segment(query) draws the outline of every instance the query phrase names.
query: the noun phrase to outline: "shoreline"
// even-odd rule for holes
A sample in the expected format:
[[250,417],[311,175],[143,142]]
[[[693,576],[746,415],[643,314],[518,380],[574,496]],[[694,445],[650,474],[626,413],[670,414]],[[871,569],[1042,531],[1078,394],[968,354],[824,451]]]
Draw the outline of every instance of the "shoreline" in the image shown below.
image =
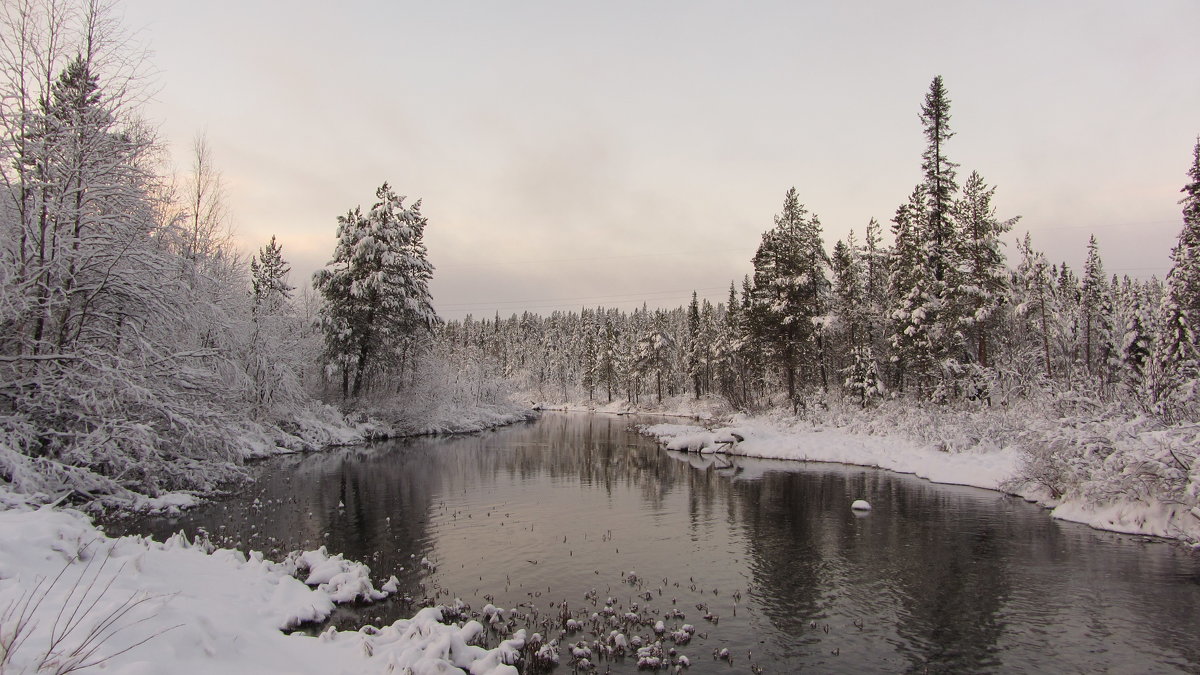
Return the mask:
[[[830,463],[881,469],[914,476],[934,483],[986,489],[1014,496],[1044,507],[1051,518],[1086,525],[1096,530],[1168,540],[1200,552],[1200,516],[1182,505],[1126,500],[1097,505],[1078,500],[1054,500],[1041,491],[1010,483],[1024,460],[1022,452],[1008,446],[997,450],[951,452],[924,445],[900,435],[862,434],[839,428],[799,422],[786,426],[779,421],[758,417],[744,417],[727,424],[718,423],[710,427],[672,424],[639,425],[639,432],[655,439],[666,450],[793,461]],[[729,444],[735,432],[745,440]]]

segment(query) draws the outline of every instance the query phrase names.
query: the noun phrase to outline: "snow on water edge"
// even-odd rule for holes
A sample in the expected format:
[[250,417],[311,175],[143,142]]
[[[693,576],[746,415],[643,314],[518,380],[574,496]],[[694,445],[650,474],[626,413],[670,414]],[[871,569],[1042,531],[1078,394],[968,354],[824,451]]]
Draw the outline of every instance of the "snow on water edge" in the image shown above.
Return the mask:
[[[746,418],[733,425],[712,429],[687,424],[656,424],[639,426],[641,433],[655,438],[665,449],[699,453],[717,453],[770,459],[827,462],[873,467],[911,474],[938,483],[963,485],[1008,492],[1003,486],[1019,472],[1023,459],[1022,452],[1010,447],[985,451],[946,452],[931,446],[924,446],[902,437],[855,434],[840,429],[815,426],[802,422],[791,425],[772,420]],[[1200,542],[1200,514],[1184,506],[1152,501],[1124,501],[1101,505],[1093,505],[1075,501],[1058,502],[1030,492],[1018,495],[1052,509],[1052,517],[1114,532],[1179,539],[1191,542]],[[733,433],[745,440],[731,442]]]
[[[442,609],[432,607],[383,628],[358,631],[328,630],[319,637],[284,634],[280,629],[327,618],[337,602],[385,596],[371,584],[366,566],[320,550],[294,554],[278,564],[264,559],[261,554],[214,548],[178,535],[160,543],[141,537],[109,538],[95,528],[83,514],[46,507],[38,510],[14,509],[0,511],[0,611],[16,608],[11,616],[30,615],[24,623],[28,638],[5,663],[16,672],[36,671],[44,659],[59,608],[78,609],[79,628],[61,644],[56,657],[63,664],[90,629],[114,618],[110,634],[87,661],[111,657],[103,666],[107,672],[125,675],[148,673],[381,673],[385,672],[442,673],[465,667],[475,674],[513,674],[513,654],[524,645],[521,632],[491,651],[469,644],[480,632],[476,621],[459,626],[442,623]],[[307,572],[312,588],[292,575]],[[18,624],[6,616],[4,630],[9,631]]]

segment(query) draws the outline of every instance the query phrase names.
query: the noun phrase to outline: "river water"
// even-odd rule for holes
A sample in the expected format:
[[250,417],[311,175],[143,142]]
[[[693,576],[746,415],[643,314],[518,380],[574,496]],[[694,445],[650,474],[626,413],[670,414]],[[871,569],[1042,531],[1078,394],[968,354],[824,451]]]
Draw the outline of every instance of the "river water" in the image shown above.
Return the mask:
[[[541,420],[479,435],[397,441],[272,460],[254,467],[259,480],[233,495],[178,516],[110,522],[109,533],[138,532],[158,537],[204,529],[216,543],[274,554],[320,546],[370,564],[377,586],[394,573],[413,604],[398,600],[339,610],[332,622],[345,629],[410,616],[422,602],[448,603],[459,597],[477,610],[486,604],[557,616],[564,600],[575,614],[590,615],[611,598],[619,611],[661,618],[677,608],[685,617],[665,620],[666,625],[694,624],[698,635],[677,650],[690,658],[692,673],[771,672],[994,672],[1115,673],[1200,672],[1200,555],[1182,546],[1108,533],[1050,519],[1044,509],[996,492],[930,483],[912,476],[843,465],[700,457],[664,451],[631,430],[636,418],[548,412]],[[636,658],[601,663],[599,672],[637,672]],[[875,506],[870,515],[856,515],[848,506],[859,497]],[[733,663],[713,658],[718,649],[728,649]],[[559,672],[572,672],[565,650]],[[592,638],[581,632],[563,641]]]

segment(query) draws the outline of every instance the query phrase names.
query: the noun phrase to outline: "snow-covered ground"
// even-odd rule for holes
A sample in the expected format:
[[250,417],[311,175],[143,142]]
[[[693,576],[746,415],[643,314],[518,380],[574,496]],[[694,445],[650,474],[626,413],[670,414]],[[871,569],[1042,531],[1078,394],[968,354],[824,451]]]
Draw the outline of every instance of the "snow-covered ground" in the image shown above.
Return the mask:
[[1106,530],[1179,539],[1194,544],[1200,541],[1200,510],[1183,505],[1152,499],[1109,499],[1100,504],[1079,498],[1053,499],[1043,491],[1016,480],[1027,459],[1025,453],[1011,446],[995,447],[994,443],[948,451],[944,445],[918,442],[901,433],[858,433],[839,427],[814,425],[810,422],[784,418],[736,416],[728,426],[703,427],[684,424],[658,424],[641,427],[643,432],[654,437],[668,449],[705,453],[722,453],[774,459],[831,462],[877,467],[915,475],[937,482],[1008,491],[1051,508],[1051,516]]
[[524,644],[524,631],[519,631],[490,650],[477,645],[487,632],[475,619],[443,624],[463,608],[425,608],[408,620],[352,632],[328,630],[318,637],[286,633],[282,630],[329,616],[336,603],[386,597],[389,583],[376,590],[364,565],[328,555],[324,550],[296,553],[279,562],[265,561],[260,554],[219,549],[178,536],[161,543],[139,537],[108,538],[78,512],[47,507],[35,510],[17,508],[0,511],[0,672],[66,672],[82,665],[102,663],[103,672],[125,675],[149,674],[388,673],[412,672],[416,675],[467,671],[473,675],[517,673],[513,665]]
[[[709,430],[698,426],[678,424],[660,424],[643,427],[643,431],[664,443],[667,449],[707,453],[720,452],[761,458],[842,463],[883,468],[905,473],[912,473],[935,482],[998,489],[1013,473],[1020,460],[1017,451],[1007,450],[984,453],[947,453],[892,437],[854,434],[840,429],[816,427],[803,422],[788,425],[775,421],[747,419],[738,424]],[[737,442],[732,434],[739,434],[744,440]]]

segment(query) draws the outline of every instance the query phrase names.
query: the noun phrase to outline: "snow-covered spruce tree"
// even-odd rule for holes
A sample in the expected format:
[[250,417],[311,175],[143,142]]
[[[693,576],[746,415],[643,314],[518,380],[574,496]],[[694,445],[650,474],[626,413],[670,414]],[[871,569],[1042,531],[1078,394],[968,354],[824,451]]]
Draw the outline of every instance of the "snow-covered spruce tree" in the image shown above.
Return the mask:
[[427,288],[434,269],[427,259],[423,236],[426,220],[421,214],[419,200],[406,207],[400,197],[385,183],[375,192],[378,200],[366,215],[357,207],[338,219],[338,242],[332,259],[325,268],[314,273],[313,284],[326,300],[318,320],[326,338],[325,358],[328,371],[340,375],[342,399],[360,396],[371,378],[391,371],[402,378],[406,361],[412,359],[415,343],[439,323]]
[[583,334],[581,348],[580,371],[580,385],[587,395],[588,401],[593,401],[598,378],[597,339],[598,335],[597,312],[585,308],[581,313],[582,328]]
[[619,372],[619,365],[620,361],[617,350],[621,332],[614,309],[600,312],[599,343],[597,362],[597,369],[598,381],[603,384],[607,403],[612,403],[614,391],[619,391],[619,382],[621,378]]
[[716,333],[713,350],[714,358],[714,373],[718,392],[736,409],[745,409],[744,382],[740,349],[743,340],[742,313],[735,284],[731,281],[724,319],[720,323]]
[[701,390],[706,394],[712,393],[714,387],[716,348],[722,318],[722,309],[719,305],[715,306],[706,298],[701,304],[699,340],[700,345],[696,350],[700,357],[702,373],[701,378]]
[[[640,382],[653,379],[657,403],[662,403],[664,390],[664,379],[669,380],[673,371],[672,367],[673,363],[672,354],[676,347],[675,339],[669,334],[665,327],[665,314],[660,310],[655,312],[647,330],[637,342],[634,360],[634,369]],[[672,393],[668,388],[668,393]]]
[[950,129],[950,102],[941,75],[932,81],[922,106],[920,115],[927,143],[921,167],[925,177],[923,193],[926,199],[922,245],[925,270],[921,297],[912,298],[922,302],[916,307],[923,315],[923,331],[927,337],[928,359],[935,377],[933,393],[938,399],[945,399],[957,386],[955,380],[964,372],[960,365],[965,341],[961,331],[962,301],[957,292],[961,287],[959,255],[961,251],[960,233],[954,218],[955,195],[957,191],[955,164],[946,156],[946,146],[953,133]]
[[864,285],[865,273],[851,232],[846,241],[839,240],[835,244],[831,258],[831,268],[833,276],[833,312],[837,317],[845,336],[846,351],[850,352],[855,347],[870,343],[866,328],[866,299]]
[[888,251],[881,242],[881,224],[872,217],[866,227],[864,243],[859,255],[863,262],[864,272],[863,280],[865,299],[864,311],[867,323],[868,342],[877,354],[885,354],[884,328],[887,324],[888,287],[890,274]]
[[259,250],[256,256],[252,257],[250,262],[251,280],[251,290],[255,314],[261,313],[272,314],[281,312],[290,299],[294,288],[286,282],[291,269],[282,256],[282,250],[273,234],[270,242]]
[[1017,269],[1017,276],[1021,285],[1020,303],[1017,308],[1017,315],[1030,323],[1031,329],[1029,333],[1035,337],[1036,351],[1043,371],[1047,379],[1053,378],[1053,363],[1051,357],[1051,345],[1052,337],[1049,314],[1052,301],[1052,291],[1048,265],[1043,254],[1033,248],[1031,236],[1028,232],[1018,248],[1023,257]]
[[1147,371],[1151,363],[1154,335],[1154,324],[1151,306],[1152,291],[1145,285],[1125,277],[1122,286],[1121,294],[1123,309],[1121,313],[1124,320],[1117,367],[1123,390],[1131,401],[1137,400],[1143,394]]
[[953,217],[955,196],[957,190],[955,164],[946,157],[946,143],[954,135],[950,128],[950,101],[941,76],[934,77],[922,106],[920,116],[927,142],[922,158],[922,170],[925,176],[924,193],[927,200],[927,216],[925,220],[925,254],[931,277],[943,295],[947,293],[942,287],[953,282],[957,233]]
[[928,270],[922,255],[922,244],[926,213],[924,207],[924,186],[917,185],[907,203],[899,207],[893,220],[894,241],[888,290],[889,306],[889,320],[888,341],[895,388],[902,391],[914,383],[920,390],[928,380],[933,370],[927,311],[927,290],[930,285]]
[[688,308],[688,328],[686,348],[686,370],[692,385],[694,398],[699,399],[702,394],[702,384],[707,346],[702,339],[700,307],[697,292],[693,291],[692,298]]
[[851,230],[846,241],[837,241],[831,256],[831,267],[833,275],[833,286],[830,315],[835,319],[830,334],[829,352],[837,370],[844,373],[853,363],[857,350],[871,351],[871,337],[869,331],[869,306],[864,283],[867,273]]
[[1188,172],[1189,182],[1183,187],[1183,226],[1171,255],[1172,265],[1166,280],[1166,291],[1159,309],[1158,330],[1155,337],[1152,367],[1149,376],[1150,393],[1161,414],[1172,421],[1195,418],[1200,411],[1200,355],[1197,342],[1200,328],[1200,139],[1193,149],[1193,161]]
[[1113,382],[1113,365],[1119,353],[1121,333],[1117,328],[1116,303],[1114,296],[1117,290],[1115,276],[1111,282],[1106,278],[1095,235],[1089,238],[1088,250],[1081,282],[1080,321],[1083,343],[1083,358],[1085,370],[1105,396],[1111,394],[1110,387]]
[[851,352],[851,364],[842,370],[845,377],[843,385],[850,396],[858,401],[861,407],[865,409],[870,403],[882,395],[884,391],[884,387],[878,371],[878,366],[869,346],[855,346]]
[[956,290],[962,310],[961,324],[974,345],[976,363],[985,369],[989,366],[989,341],[995,325],[997,311],[1007,300],[1007,271],[1001,237],[1011,229],[1018,219],[999,220],[991,203],[995,190],[995,186],[987,186],[978,172],[972,172],[964,185],[961,198],[954,203],[954,216],[959,234],[957,258],[962,266],[958,275],[960,282]]
[[[794,187],[786,192],[783,211],[775,217],[775,227],[763,234],[761,243],[753,259],[754,277],[752,300],[747,312],[748,324],[752,336],[767,346],[771,358],[779,369],[790,401],[797,405],[800,386],[816,380],[827,390],[827,381],[820,339],[814,320],[823,314],[823,305],[828,289],[826,271],[828,260],[823,247],[819,220],[800,204]],[[802,366],[814,367],[817,372],[806,377]]]

